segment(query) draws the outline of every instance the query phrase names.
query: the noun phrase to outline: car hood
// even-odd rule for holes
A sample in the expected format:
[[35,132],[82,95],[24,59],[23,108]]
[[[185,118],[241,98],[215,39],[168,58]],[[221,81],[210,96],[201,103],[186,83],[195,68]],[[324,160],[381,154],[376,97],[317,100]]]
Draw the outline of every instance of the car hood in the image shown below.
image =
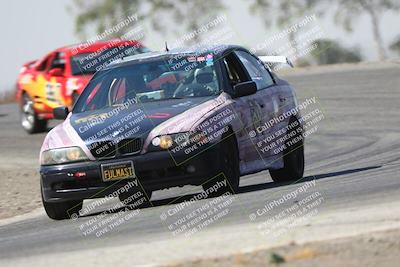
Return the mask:
[[70,146],[80,146],[91,159],[95,159],[94,158],[87,147],[94,142],[109,140],[121,140],[127,138],[138,137],[144,139],[143,153],[147,152],[147,147],[154,137],[162,135],[189,131],[197,125],[206,114],[219,107],[227,104],[227,95],[223,92],[221,95],[210,98],[197,98],[175,99],[136,104],[125,107],[110,108],[94,111],[79,113],[70,113],[67,119],[62,123],[49,132],[42,147],[42,151],[55,148]]

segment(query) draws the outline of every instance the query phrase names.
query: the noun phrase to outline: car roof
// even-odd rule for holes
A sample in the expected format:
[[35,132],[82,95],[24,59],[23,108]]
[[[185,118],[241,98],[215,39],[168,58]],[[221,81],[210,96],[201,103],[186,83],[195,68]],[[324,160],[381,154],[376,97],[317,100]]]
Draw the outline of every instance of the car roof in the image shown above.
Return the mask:
[[[74,54],[76,54],[88,52],[94,52],[104,47],[104,46],[108,46],[112,47],[119,46],[125,44],[126,44],[128,41],[130,45],[134,45],[139,47],[143,47],[143,46],[139,41],[133,40],[125,40],[113,39],[115,40],[102,41],[82,43],[65,46],[57,49],[54,51],[61,52],[74,52]],[[78,53],[75,52],[78,51]]]
[[170,58],[175,56],[188,55],[197,55],[212,54],[216,57],[220,57],[231,50],[244,49],[243,47],[235,45],[214,45],[210,46],[204,46],[186,47],[176,48],[169,50],[149,52],[130,56],[119,59],[114,61],[107,66],[104,70],[121,66],[130,65],[140,62],[152,61],[162,59],[167,57]]

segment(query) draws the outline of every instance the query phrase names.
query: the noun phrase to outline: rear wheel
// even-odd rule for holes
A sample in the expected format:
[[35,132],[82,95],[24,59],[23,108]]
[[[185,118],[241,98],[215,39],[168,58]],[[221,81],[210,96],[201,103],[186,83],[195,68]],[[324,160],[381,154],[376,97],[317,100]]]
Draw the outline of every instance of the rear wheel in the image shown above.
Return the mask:
[[83,200],[79,201],[74,201],[54,202],[46,202],[42,195],[42,202],[47,215],[52,219],[56,220],[60,220],[72,218],[76,218],[79,214],[79,212],[82,208],[83,202]]
[[21,108],[21,124],[25,131],[31,134],[36,133],[43,132],[47,130],[47,120],[43,120],[38,118],[38,116],[33,107],[33,102],[31,98],[26,94],[25,93],[22,97]]
[[274,170],[269,170],[272,180],[276,182],[282,182],[295,181],[302,178],[304,173],[304,140],[302,134],[302,129],[300,125],[297,120],[293,119],[288,123],[291,125],[296,124],[296,120],[298,125],[289,131],[291,132],[296,131],[296,135],[295,135],[287,140],[285,150],[284,148],[283,155],[284,166],[282,169]]
[[234,194],[238,192],[240,179],[239,158],[237,144],[236,140],[233,134],[229,137],[223,138],[223,141],[221,141],[220,154],[220,161],[219,174],[215,177],[202,185],[204,191],[207,192],[209,197],[214,197],[219,196],[227,192]]

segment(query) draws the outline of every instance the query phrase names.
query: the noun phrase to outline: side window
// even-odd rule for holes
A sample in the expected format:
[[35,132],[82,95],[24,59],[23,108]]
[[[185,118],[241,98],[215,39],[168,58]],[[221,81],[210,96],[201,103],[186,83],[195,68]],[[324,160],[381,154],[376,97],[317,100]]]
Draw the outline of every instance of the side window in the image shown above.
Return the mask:
[[36,68],[37,71],[44,71],[46,70],[48,65],[51,58],[51,54],[50,56],[48,56],[40,62],[40,63]]
[[51,64],[50,69],[58,68],[65,69],[65,56],[63,52],[60,52],[56,53]]
[[224,64],[226,68],[229,80],[232,86],[238,83],[243,82],[248,80],[244,71],[237,60],[232,53],[223,59]]
[[256,82],[258,90],[263,89],[274,84],[273,78],[260,61],[249,53],[242,51],[235,51],[236,54],[245,67],[253,81]]
[[123,79],[114,79],[114,80],[111,85],[110,96],[110,105],[113,105],[125,103],[124,102],[126,94],[126,88],[125,79],[121,78]]

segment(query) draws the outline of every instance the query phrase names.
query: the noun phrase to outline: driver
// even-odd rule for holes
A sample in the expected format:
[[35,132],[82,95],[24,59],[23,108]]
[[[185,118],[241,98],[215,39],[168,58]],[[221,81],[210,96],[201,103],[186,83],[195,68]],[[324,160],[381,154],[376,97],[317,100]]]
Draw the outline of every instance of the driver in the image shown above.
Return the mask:
[[185,83],[180,85],[175,92],[173,96],[177,97],[192,96],[199,97],[215,95],[217,93],[218,87],[216,83],[217,81],[215,73],[211,67],[208,66],[201,69],[196,69],[194,73],[194,78],[191,83]]

